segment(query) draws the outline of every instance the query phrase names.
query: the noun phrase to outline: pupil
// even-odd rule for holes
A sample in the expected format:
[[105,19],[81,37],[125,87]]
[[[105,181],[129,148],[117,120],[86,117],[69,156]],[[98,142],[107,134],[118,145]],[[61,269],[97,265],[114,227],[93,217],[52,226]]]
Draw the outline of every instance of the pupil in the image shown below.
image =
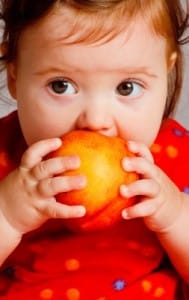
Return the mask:
[[56,81],[52,83],[52,88],[55,92],[60,94],[66,91],[67,87],[67,84],[65,82],[61,81]]
[[131,82],[127,82],[125,83],[121,83],[118,87],[118,89],[117,87],[119,93],[122,95],[126,96],[131,94],[133,90],[133,84]]

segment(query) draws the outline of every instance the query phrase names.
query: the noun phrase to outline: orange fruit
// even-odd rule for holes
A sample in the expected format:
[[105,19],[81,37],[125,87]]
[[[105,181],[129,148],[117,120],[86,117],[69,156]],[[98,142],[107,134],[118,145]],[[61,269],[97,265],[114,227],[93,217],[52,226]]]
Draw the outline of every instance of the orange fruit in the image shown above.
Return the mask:
[[124,171],[121,165],[121,161],[125,156],[134,156],[127,148],[126,144],[120,137],[107,137],[96,132],[80,130],[75,130],[62,137],[62,146],[52,154],[53,157],[57,156],[78,155],[80,158],[81,163],[79,169],[64,172],[63,175],[73,175],[84,174],[87,179],[87,185],[82,189],[61,193],[56,196],[57,200],[62,203],[72,205],[76,205],[81,204],[85,206],[86,210],[86,214],[84,217],[71,219],[64,221],[66,226],[75,231],[87,231],[101,229],[111,226],[121,219],[121,213],[122,209],[133,204],[134,198],[127,199],[122,197],[119,192],[120,184],[128,184],[138,179],[136,172],[128,172]]

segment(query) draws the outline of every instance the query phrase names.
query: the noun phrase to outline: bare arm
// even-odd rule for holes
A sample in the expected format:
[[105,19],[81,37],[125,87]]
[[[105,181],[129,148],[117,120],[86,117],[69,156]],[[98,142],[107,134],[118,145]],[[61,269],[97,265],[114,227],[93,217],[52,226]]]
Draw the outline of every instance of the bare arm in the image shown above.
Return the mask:
[[18,233],[15,229],[11,227],[5,219],[3,215],[1,213],[0,218],[0,266],[2,265],[5,260],[13,251],[18,245],[20,242],[22,238],[22,235]]
[[20,165],[17,169],[0,181],[0,266],[10,254],[19,244],[24,234],[33,230],[39,227],[50,218],[67,218],[80,217],[85,214],[85,210],[83,206],[70,206],[56,202],[55,195],[61,192],[65,192],[74,189],[80,189],[84,187],[86,183],[84,176],[58,176],[58,174],[63,174],[64,171],[74,169],[78,167],[80,163],[78,157],[62,157],[43,160],[46,155],[52,151],[57,149],[60,145],[56,138],[43,141],[40,141],[29,147],[24,154]]
[[189,197],[187,194],[181,193],[182,208],[179,216],[172,225],[165,230],[157,234],[160,241],[162,245],[166,251],[170,259],[175,267],[181,275],[185,281],[189,284]]
[[134,171],[139,172],[141,179],[127,186],[122,186],[120,190],[121,194],[126,197],[136,196],[140,196],[141,201],[135,205],[123,211],[123,218],[128,219],[141,217],[148,228],[156,233],[161,244],[167,253],[175,268],[185,281],[189,284],[189,195],[180,192],[178,188],[162,170],[154,164],[152,155],[149,150],[145,145],[138,143],[131,143],[130,150],[137,154],[137,156],[133,158],[126,158],[123,162],[123,168],[127,171]]

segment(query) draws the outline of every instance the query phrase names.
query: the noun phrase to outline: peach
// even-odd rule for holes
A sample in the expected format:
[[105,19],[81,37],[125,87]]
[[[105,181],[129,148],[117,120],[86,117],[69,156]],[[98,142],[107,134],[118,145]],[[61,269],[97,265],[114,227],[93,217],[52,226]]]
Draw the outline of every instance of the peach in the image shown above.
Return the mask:
[[87,181],[87,185],[82,189],[58,194],[56,197],[58,201],[65,204],[74,205],[81,204],[85,206],[86,210],[86,215],[80,218],[65,220],[65,225],[69,228],[75,231],[89,231],[93,230],[104,229],[117,223],[121,218],[121,213],[122,209],[134,204],[134,198],[125,199],[119,194],[120,185],[125,183],[128,184],[138,179],[138,175],[134,172],[128,172],[124,171],[121,165],[121,161],[125,156],[134,156],[127,148],[126,144],[120,137],[111,137],[105,136],[96,132],[80,130],[75,130],[62,137],[62,146],[56,151],[52,153],[52,157],[71,155],[79,155],[81,163],[79,169],[64,172],[64,175],[71,175],[85,174]]

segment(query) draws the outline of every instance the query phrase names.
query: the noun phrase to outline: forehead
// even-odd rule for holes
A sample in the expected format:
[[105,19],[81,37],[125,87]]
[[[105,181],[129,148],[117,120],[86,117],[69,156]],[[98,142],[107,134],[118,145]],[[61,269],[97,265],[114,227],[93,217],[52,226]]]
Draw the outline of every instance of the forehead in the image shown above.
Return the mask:
[[[69,7],[61,5],[57,8],[52,9],[49,14],[48,14],[22,31],[19,41],[20,43],[29,41],[34,42],[38,39],[38,43],[43,42],[47,44],[52,42],[57,43],[72,44],[102,44],[116,37],[122,31],[124,38],[124,43],[136,30],[141,33],[141,38],[153,37],[159,39],[160,35],[155,31],[151,20],[145,20],[143,16],[139,14],[134,16],[128,15],[119,16],[119,14],[114,13],[107,18],[107,15],[102,13],[97,16],[93,14],[89,14],[81,15]],[[140,31],[141,24],[142,27]],[[138,27],[137,24],[140,24]]]
[[[105,68],[107,71],[107,60],[110,60],[110,69],[123,68],[125,63],[120,59],[127,56],[127,66],[135,64],[140,65],[141,58],[147,62],[152,55],[162,56],[165,60],[165,54],[166,44],[165,39],[155,33],[149,24],[140,16],[129,21],[126,19],[121,20],[121,25],[118,30],[121,28],[120,32],[112,35],[111,27],[114,23],[109,23],[110,26],[99,32],[95,32],[95,25],[94,20],[87,20],[86,26],[82,26],[82,22],[75,25],[75,15],[73,11],[69,9],[61,9],[53,11],[33,25],[28,27],[22,33],[20,38],[18,56],[23,54],[27,57],[37,58],[43,55],[50,60],[54,60],[57,64],[66,63],[76,69],[81,66],[80,58],[85,59],[86,67],[88,70],[101,69]],[[99,34],[97,39],[94,35]],[[43,62],[43,58],[39,59]]]

